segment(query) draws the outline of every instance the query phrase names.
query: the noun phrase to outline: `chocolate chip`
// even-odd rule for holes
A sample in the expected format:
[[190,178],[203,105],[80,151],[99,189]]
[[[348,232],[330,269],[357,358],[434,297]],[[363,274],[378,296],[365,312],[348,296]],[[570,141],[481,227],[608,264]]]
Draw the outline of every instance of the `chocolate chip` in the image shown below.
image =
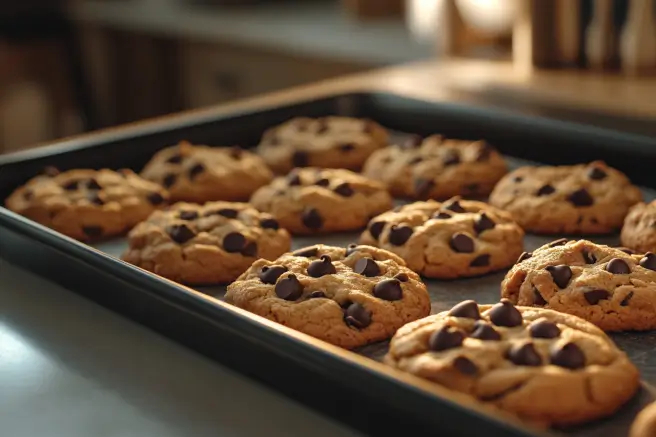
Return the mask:
[[54,177],[60,174],[60,172],[56,167],[52,166],[46,166],[43,170],[42,174],[45,176],[50,177]]
[[314,182],[315,185],[323,187],[328,187],[330,184],[330,180],[326,178],[321,178]]
[[568,285],[570,281],[572,276],[572,272],[570,267],[566,265],[559,265],[555,266],[549,266],[545,268],[551,275],[554,282],[560,289],[564,289]]
[[451,237],[449,242],[450,246],[455,252],[462,253],[470,253],[474,252],[475,245],[473,239],[467,235],[462,233],[456,233]]
[[523,252],[519,257],[517,261],[516,260],[516,264],[518,264],[526,260],[531,258],[534,255],[530,252]]
[[484,212],[474,221],[474,229],[478,235],[487,230],[493,229],[496,225],[494,221],[489,218]]
[[403,293],[399,279],[390,278],[392,279],[386,279],[382,281],[375,285],[373,291],[373,295],[378,298],[389,301],[396,301],[402,299]]
[[349,152],[355,150],[356,147],[355,144],[351,143],[346,143],[338,146],[341,151],[344,152]]
[[156,192],[151,192],[153,193],[149,193],[146,197],[149,202],[153,205],[159,205],[163,203],[164,202],[164,198],[161,194]]
[[620,306],[624,307],[628,305],[634,294],[633,290],[632,292],[631,290],[624,298],[620,303]]
[[198,212],[194,211],[180,211],[178,215],[179,218],[183,220],[193,220],[197,219],[199,215]]
[[303,287],[294,274],[290,274],[283,279],[278,280],[275,286],[275,291],[276,295],[282,299],[289,301],[295,301],[302,295]]
[[416,156],[409,159],[408,162],[409,165],[414,165],[419,163],[423,161],[424,160],[422,156]]
[[220,215],[224,217],[232,219],[237,218],[239,212],[235,209],[229,208],[223,208],[216,211],[216,214]]
[[374,239],[378,240],[387,222],[383,221],[378,221],[370,224],[368,228],[369,232]]
[[205,168],[203,164],[198,163],[191,167],[188,172],[189,179],[193,180],[194,179],[200,174],[204,172]]
[[245,256],[250,257],[255,257],[257,254],[258,247],[256,242],[252,241],[248,242],[247,243],[241,251],[240,253]]
[[351,197],[354,193],[354,191],[348,182],[344,182],[335,187],[333,191],[341,196],[346,197]]
[[289,186],[298,186],[302,184],[299,172],[294,170],[292,170],[287,176],[287,182]]
[[260,271],[259,277],[262,282],[266,284],[275,284],[281,275],[288,271],[287,267],[280,265],[273,265],[271,266],[263,266]]
[[83,225],[82,230],[86,236],[93,238],[95,238],[99,237],[103,234],[103,230],[102,227],[98,226],[84,226]]
[[62,185],[62,188],[67,191],[73,191],[77,190],[80,182],[79,180],[72,180]]
[[176,182],[177,176],[177,175],[170,173],[166,175],[165,175],[162,181],[162,185],[167,188],[170,188]]
[[419,147],[423,142],[423,138],[421,136],[417,135],[410,135],[406,141],[402,143],[402,147],[405,148],[409,148],[407,149]]
[[568,343],[558,349],[551,352],[551,363],[558,366],[574,370],[585,367],[586,358],[582,350],[574,343]]
[[224,236],[222,243],[223,248],[226,252],[231,253],[237,253],[242,251],[245,246],[247,241],[245,237],[241,233],[237,232],[230,232]]
[[493,306],[490,310],[489,315],[490,320],[494,325],[508,327],[521,326],[523,319],[521,313],[517,309],[508,299],[501,299],[501,301]]
[[647,252],[639,262],[640,263],[638,264],[644,268],[651,270],[656,271],[656,255],[650,252]]
[[593,167],[589,170],[588,174],[588,177],[593,180],[602,180],[606,178],[607,177],[607,173],[605,171],[598,167]]
[[311,295],[307,296],[311,299],[320,298],[325,298],[326,296],[325,292],[321,291],[314,291],[309,294]]
[[587,302],[591,305],[595,305],[599,303],[599,301],[604,300],[609,298],[610,294],[608,291],[601,289],[595,289],[591,290],[584,291],[584,296]]
[[547,247],[551,248],[564,245],[568,242],[568,239],[566,238],[562,238],[557,240],[556,240],[548,244]]
[[345,256],[349,256],[355,252],[356,252],[359,250],[359,246],[356,244],[349,244],[346,251]]
[[448,219],[452,217],[452,216],[450,213],[443,211],[437,213],[432,216],[433,219]]
[[636,252],[631,249],[624,247],[616,247],[616,249],[620,250],[625,253],[631,255],[636,254],[634,253]]
[[305,152],[299,151],[295,151],[292,157],[292,165],[296,167],[304,167],[308,166],[309,160],[308,154]]
[[371,321],[371,312],[367,310],[364,306],[358,303],[352,303],[345,309],[345,321],[347,325],[352,326],[358,329],[363,329],[370,325]]
[[448,315],[454,317],[468,318],[471,319],[476,320],[480,319],[480,314],[479,310],[478,305],[475,300],[466,300],[457,304],[449,311]]
[[323,219],[317,210],[313,208],[305,210],[302,214],[301,220],[304,225],[309,229],[316,230],[321,228],[323,224]]
[[606,267],[607,271],[614,274],[630,274],[631,270],[630,266],[623,260],[619,258],[615,258],[610,260]]
[[543,306],[547,304],[547,302],[543,297],[538,289],[534,286],[533,287],[533,291],[534,297],[533,304],[536,305]]
[[581,253],[585,263],[588,264],[592,264],[596,263],[597,259],[595,255],[587,250],[583,250]]
[[428,345],[430,350],[435,351],[443,351],[461,346],[465,338],[465,333],[459,329],[451,326],[445,326],[430,335]]
[[476,161],[481,162],[488,161],[494,149],[491,145],[486,142],[481,142],[479,148],[477,156]]
[[594,204],[594,200],[587,190],[583,188],[575,191],[571,193],[567,196],[567,200],[575,206],[580,207],[585,207],[590,206]]
[[549,195],[555,192],[555,188],[552,186],[548,184],[542,186],[536,193],[537,196],[542,196]]
[[490,262],[490,255],[488,254],[482,254],[475,258],[470,262],[470,267],[482,267],[489,266]]
[[23,192],[23,197],[24,199],[29,201],[30,200],[33,198],[34,194],[31,190],[27,189]]
[[413,230],[411,227],[403,225],[399,226],[393,224],[389,233],[389,241],[391,245],[397,246],[401,246],[406,243],[413,234]]
[[465,357],[461,356],[456,358],[453,362],[453,367],[463,374],[468,375],[474,375],[478,372],[478,368],[472,361]]
[[393,277],[401,282],[407,282],[409,279],[408,275],[405,273],[399,273],[397,274]]
[[179,244],[183,244],[192,239],[196,236],[196,233],[185,224],[175,224],[177,225],[172,225],[167,228],[167,232],[172,240]]
[[317,278],[330,274],[336,274],[336,267],[332,264],[332,260],[330,256],[326,255],[322,255],[319,260],[312,261],[309,265],[307,269],[308,275]]
[[525,343],[519,346],[515,345],[511,347],[507,354],[507,358],[512,362],[517,365],[524,366],[540,366],[542,363],[542,359],[536,350],[532,343]]
[[459,164],[461,161],[459,154],[456,150],[450,150],[444,155],[443,160],[443,165],[445,166],[449,166]]
[[269,229],[278,230],[279,228],[279,223],[276,219],[272,218],[262,218],[259,223],[261,228],[265,229]]
[[240,160],[243,156],[244,150],[239,147],[230,147],[228,151],[230,157],[234,159],[235,160]]
[[497,341],[501,340],[501,334],[497,331],[490,325],[484,322],[478,321],[474,326],[474,330],[470,336],[472,338],[473,338],[485,341]]
[[96,205],[101,206],[105,204],[104,200],[101,197],[101,193],[95,192],[91,192],[87,197],[90,202]]
[[354,266],[353,270],[357,273],[364,276],[371,277],[379,276],[381,271],[379,266],[373,259],[367,258],[362,258],[356,262],[355,266]]
[[430,179],[418,178],[414,181],[414,190],[417,196],[421,197],[425,197],[429,195],[429,194],[435,186],[434,181]]
[[167,159],[166,162],[174,164],[178,164],[182,162],[183,158],[183,156],[179,154],[175,154]]
[[317,256],[318,254],[318,247],[314,246],[313,246],[301,249],[292,252],[292,256],[304,257],[308,258]]
[[460,205],[460,204],[459,200],[455,199],[454,200],[450,200],[446,202],[442,205],[442,209],[444,209],[458,213],[463,213],[467,211]]
[[561,332],[560,328],[554,323],[544,318],[541,318],[534,321],[528,327],[531,337],[536,338],[551,339],[559,337]]
[[102,188],[101,186],[96,179],[92,178],[91,178],[86,181],[86,185],[89,190],[101,190]]
[[513,182],[518,183],[522,182],[524,178],[521,176],[516,176],[513,178]]

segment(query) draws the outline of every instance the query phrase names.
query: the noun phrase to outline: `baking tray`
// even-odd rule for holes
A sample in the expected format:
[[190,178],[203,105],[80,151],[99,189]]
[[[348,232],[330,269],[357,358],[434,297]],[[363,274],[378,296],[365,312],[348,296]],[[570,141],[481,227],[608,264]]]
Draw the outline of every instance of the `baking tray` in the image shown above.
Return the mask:
[[[493,414],[465,398],[440,387],[388,368],[378,362],[386,350],[386,342],[371,345],[352,352],[342,350],[221,302],[225,290],[219,286],[192,290],[143,271],[111,256],[121,253],[125,241],[116,240],[88,246],[63,236],[0,207],[0,257],[50,279],[284,393],[317,410],[345,422],[369,434],[468,436],[480,435],[497,436],[561,435],[562,431],[538,431],[499,414]],[[0,157],[0,198],[4,199],[18,186],[50,164],[62,169],[85,167],[133,168],[138,171],[155,151],[184,139],[199,143],[254,146],[265,129],[295,116],[345,115],[371,118],[395,131],[426,135],[437,132],[456,138],[488,140],[504,153],[513,167],[529,161],[551,164],[566,164],[601,159],[627,173],[635,182],[645,186],[646,197],[655,197],[656,173],[650,171],[656,160],[656,141],[647,137],[475,107],[421,101],[391,94],[357,93],[295,103],[287,106],[226,115],[209,110],[147,122],[85,136],[38,149]],[[428,281],[434,312],[450,307],[454,303],[470,297],[487,304],[497,301],[503,272],[478,278],[450,281]],[[650,333],[626,333],[612,336],[641,369],[645,386],[656,381],[656,353],[649,353],[656,345],[656,337]],[[652,398],[649,389],[645,388],[613,418],[563,432],[575,436],[624,435],[637,411]],[[294,239],[295,248],[319,242],[344,245],[356,240],[358,233]],[[526,245],[529,250],[557,237],[527,237]],[[596,242],[617,245],[617,236],[593,238]]]

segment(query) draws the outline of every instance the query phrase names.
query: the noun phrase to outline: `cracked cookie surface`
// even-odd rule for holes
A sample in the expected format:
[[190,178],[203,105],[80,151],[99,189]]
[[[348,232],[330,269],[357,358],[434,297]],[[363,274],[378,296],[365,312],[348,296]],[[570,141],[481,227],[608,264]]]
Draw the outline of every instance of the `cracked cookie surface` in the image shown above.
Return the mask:
[[572,425],[610,415],[633,396],[639,385],[639,371],[602,331],[582,319],[542,308],[516,307],[506,300],[494,305],[478,305],[473,301],[464,301],[447,311],[410,323],[399,329],[393,338],[385,362],[392,366],[457,391],[468,394],[481,402],[493,404],[526,420],[555,425]]
[[501,295],[519,305],[533,305],[575,315],[591,322],[606,331],[636,330],[647,330],[656,328],[656,255],[649,253],[645,255],[631,255],[620,249],[596,244],[586,240],[568,241],[561,239],[539,248],[532,253],[522,255],[519,262],[509,271],[501,286]]
[[623,245],[638,252],[644,253],[649,251],[656,252],[656,200],[649,203],[640,203],[634,206],[629,212],[625,219],[621,234],[621,241]]
[[642,200],[642,195],[638,187],[634,186],[624,174],[600,161],[596,161],[588,164],[569,166],[530,166],[522,167],[506,175],[496,186],[490,196],[489,203],[512,213],[519,224],[527,231],[546,234],[561,233],[597,234],[614,232],[620,228],[631,206]]
[[364,166],[363,174],[386,183],[391,193],[396,197],[415,199],[445,199],[458,195],[477,197],[489,194],[495,185],[507,172],[506,163],[497,150],[484,141],[471,141],[446,139],[437,134],[424,139],[413,137],[401,146],[393,145],[374,153]]
[[295,167],[308,167],[343,168],[353,170],[360,170],[365,161],[374,151],[387,145],[388,141],[388,133],[382,126],[370,120],[332,116],[317,118],[298,117],[270,129],[265,132],[257,149],[267,164],[277,173],[286,173]]
[[357,230],[365,227],[371,217],[392,208],[392,199],[382,184],[348,170],[335,169],[303,168],[293,170],[286,176],[277,178],[270,184],[258,190],[251,199],[253,206],[259,210],[269,212],[279,220],[281,225],[294,234],[307,234]]
[[80,241],[93,241],[125,234],[134,226],[166,203],[169,196],[166,190],[159,185],[143,179],[130,170],[117,171],[106,169],[97,170],[87,169],[78,169],[60,172],[51,167],[45,174],[33,178],[9,196],[6,201],[7,208],[32,220]]
[[375,217],[369,223],[367,229],[361,235],[361,243],[383,248],[397,254],[405,260],[409,268],[427,277],[446,279],[481,275],[511,266],[522,252],[524,232],[509,213],[500,210],[482,202],[454,198],[445,202],[429,201],[417,202],[403,206]]
[[403,260],[389,252],[368,246],[350,246],[346,248],[316,245],[288,253],[273,261],[258,260],[233,283],[228,286],[226,301],[239,307],[325,341],[347,349],[390,338],[398,328],[411,321],[428,315],[430,311],[430,299],[426,288],[417,274],[405,267]]
[[291,237],[272,216],[259,212],[247,203],[209,202],[202,206],[188,203],[178,203],[166,210],[155,212],[145,221],[136,226],[129,234],[129,247],[122,257],[125,261],[162,276],[180,283],[199,285],[225,283],[235,279],[259,258],[274,259],[290,249]]
[[272,180],[273,174],[260,157],[253,153],[238,147],[213,147],[191,144],[184,141],[177,145],[165,148],[154,155],[141,172],[142,177],[159,183],[169,190],[172,201],[185,201],[199,203],[222,200],[227,201],[246,201],[254,191]]

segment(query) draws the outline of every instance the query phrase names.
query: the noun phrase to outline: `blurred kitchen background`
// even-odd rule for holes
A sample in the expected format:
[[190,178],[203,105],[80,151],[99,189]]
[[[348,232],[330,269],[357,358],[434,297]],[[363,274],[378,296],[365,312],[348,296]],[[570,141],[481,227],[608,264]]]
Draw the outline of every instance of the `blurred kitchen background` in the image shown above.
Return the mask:
[[[566,71],[579,77],[611,77],[610,81],[637,81],[655,93],[637,98],[656,101],[656,91],[650,76],[656,63],[656,31],[653,0],[70,0],[9,0],[0,2],[0,152],[8,152],[77,133],[187,109],[196,108],[344,75],[393,65],[431,59],[446,63],[476,62],[455,72],[453,82],[474,90],[486,74],[486,84],[496,80],[503,96],[514,96],[513,91],[556,94],[551,76],[541,76],[534,71]],[[571,100],[572,88],[563,93]]]

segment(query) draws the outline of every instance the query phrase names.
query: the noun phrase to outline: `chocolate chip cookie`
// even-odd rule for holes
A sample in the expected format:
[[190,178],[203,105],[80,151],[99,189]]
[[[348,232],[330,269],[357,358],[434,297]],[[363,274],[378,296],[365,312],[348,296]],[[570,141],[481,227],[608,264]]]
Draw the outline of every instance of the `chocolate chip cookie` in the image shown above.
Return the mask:
[[649,203],[640,203],[632,207],[625,219],[621,234],[621,240],[623,245],[638,252],[656,252],[656,200]]
[[524,232],[520,226],[516,224],[509,213],[497,209],[482,202],[464,200],[456,197],[442,203],[432,200],[412,203],[372,218],[362,235],[360,242],[388,250],[402,257],[411,269],[427,277],[438,278],[453,278],[479,275],[502,269],[511,266],[522,252]]
[[274,259],[290,249],[291,237],[272,216],[259,212],[246,203],[209,202],[202,206],[188,203],[178,203],[166,210],[155,212],[145,221],[136,226],[129,234],[129,248],[122,257],[125,261],[177,282],[193,285],[225,283],[235,279],[259,258]]
[[495,185],[508,171],[504,160],[494,147],[484,141],[469,141],[446,139],[438,134],[425,138],[413,137],[404,144],[391,146],[374,153],[364,166],[363,174],[386,183],[390,191],[395,197],[415,199],[446,199],[456,195],[475,197],[489,194]]
[[364,228],[370,218],[392,208],[392,199],[382,184],[348,170],[336,169],[303,168],[294,170],[285,177],[278,177],[273,182],[254,193],[251,202],[257,209],[270,213],[277,218],[282,226],[294,234],[308,234],[355,230]]
[[60,172],[50,167],[45,173],[30,180],[6,199],[7,208],[30,219],[80,241],[90,241],[108,238],[124,234],[167,202],[169,196],[166,190],[159,185],[143,179],[130,170],[117,171],[106,169],[97,170],[87,169],[78,169]]
[[533,252],[523,254],[504,279],[501,289],[502,296],[519,305],[544,307],[575,315],[587,320],[607,331],[634,330],[647,330],[656,328],[656,255],[649,253],[642,255],[630,255],[621,249],[595,244],[587,240],[569,241],[562,239],[541,247]]
[[656,402],[653,402],[643,409],[637,416],[632,424],[629,435],[629,437],[652,437],[656,436]]
[[450,310],[410,323],[399,329],[392,339],[389,352],[385,360],[387,364],[454,390],[465,393],[484,403],[491,404],[529,421],[562,426],[582,423],[610,415],[631,398],[639,386],[639,371],[602,331],[582,319],[542,308],[515,307],[506,299],[494,305],[479,305],[474,301],[463,301]]
[[387,251],[367,246],[352,246],[345,248],[317,245],[283,255],[274,261],[258,260],[232,284],[228,286],[226,301],[239,307],[330,343],[346,348],[353,348],[389,338],[404,324],[428,315],[430,311],[430,299],[425,286],[417,275],[406,267],[402,259]]
[[557,233],[598,234],[614,232],[620,228],[630,207],[643,199],[639,189],[631,183],[625,175],[598,160],[589,164],[569,166],[544,166],[538,167],[528,166],[517,169],[506,176],[499,182],[490,196],[489,200],[492,205],[510,212],[524,229],[531,232],[549,234]]
[[254,191],[272,181],[273,175],[260,156],[238,147],[212,147],[192,144],[183,141],[176,146],[165,148],[154,155],[141,173],[142,177],[160,183],[170,191],[172,201],[185,201],[199,203],[218,200],[233,201],[246,201]]
[[295,167],[304,167],[343,168],[353,170],[359,170],[370,155],[376,150],[388,144],[388,132],[374,121],[344,117],[331,116],[313,119],[305,117],[295,118],[281,125],[271,128],[265,132],[258,147],[258,152],[276,173],[286,173]]

